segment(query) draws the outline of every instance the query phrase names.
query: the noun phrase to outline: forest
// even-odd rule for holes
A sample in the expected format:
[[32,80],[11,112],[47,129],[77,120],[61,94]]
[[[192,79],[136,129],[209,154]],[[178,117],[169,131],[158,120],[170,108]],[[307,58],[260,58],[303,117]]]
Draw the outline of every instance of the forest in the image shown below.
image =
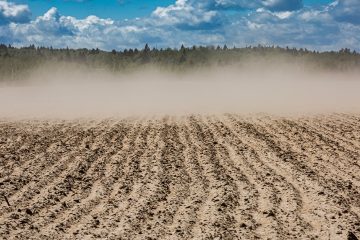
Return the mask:
[[154,66],[164,70],[181,72],[204,67],[214,66],[224,66],[234,64],[240,65],[253,61],[282,61],[289,62],[303,66],[310,69],[336,71],[343,71],[360,69],[360,54],[347,48],[336,51],[327,51],[325,52],[313,51],[301,48],[295,48],[272,46],[265,46],[259,45],[240,48],[224,46],[198,46],[186,47],[182,44],[180,48],[170,48],[162,49],[152,48],[147,44],[141,49],[130,49],[106,51],[98,49],[68,49],[70,48],[57,49],[50,47],[36,47],[34,44],[26,47],[15,47],[10,45],[0,44],[0,80],[13,80],[20,79],[29,74],[33,70],[47,64],[60,64],[62,63],[79,64],[92,69],[101,69],[112,72],[136,71],[147,66]]

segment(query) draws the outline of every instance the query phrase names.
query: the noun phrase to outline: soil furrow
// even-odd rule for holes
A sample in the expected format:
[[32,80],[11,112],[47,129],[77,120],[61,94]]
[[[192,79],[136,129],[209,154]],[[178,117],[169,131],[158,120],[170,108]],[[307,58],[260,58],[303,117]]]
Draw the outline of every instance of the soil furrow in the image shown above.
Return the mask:
[[165,126],[161,136],[163,143],[163,151],[161,154],[161,158],[163,162],[163,167],[166,162],[167,172],[172,174],[164,174],[165,178],[160,181],[163,184],[168,184],[168,195],[161,197],[163,192],[156,191],[150,198],[150,204],[148,203],[151,212],[148,212],[147,209],[141,209],[140,222],[140,226],[133,225],[133,227],[140,228],[145,235],[156,238],[162,238],[165,236],[172,235],[180,237],[184,234],[180,228],[175,229],[171,227],[174,223],[174,217],[183,203],[189,196],[189,185],[190,181],[188,173],[185,168],[184,163],[184,146],[179,139],[179,126],[170,118],[166,118],[162,124]]
[[[206,119],[206,123],[210,130],[212,131],[215,138],[216,147],[219,154],[219,158],[222,166],[226,169],[226,171],[232,178],[237,186],[238,191],[240,191],[237,199],[238,203],[233,214],[234,218],[236,219],[238,232],[237,235],[241,235],[248,239],[262,238],[255,231],[259,224],[255,220],[253,215],[258,209],[259,194],[256,188],[256,184],[252,183],[255,179],[246,175],[251,173],[248,168],[244,173],[245,166],[239,164],[241,160],[237,159],[241,156],[236,155],[231,147],[231,141],[227,138],[230,137],[227,132],[222,131],[224,126],[220,124],[220,122],[210,117]],[[268,233],[266,237],[270,237]]]
[[[67,208],[73,203],[74,199],[78,197],[78,189],[86,189],[92,184],[85,177],[87,172],[99,157],[99,152],[95,150],[90,149],[96,140],[102,140],[102,138],[106,133],[105,129],[109,126],[106,122],[102,122],[93,130],[102,133],[98,135],[91,131],[89,133],[80,143],[80,148],[74,146],[77,150],[77,154],[73,153],[68,156],[67,157],[66,165],[60,168],[62,170],[61,174],[54,176],[45,188],[41,189],[40,193],[34,199],[27,203],[27,207],[32,213],[31,221],[28,222],[29,230],[40,234],[45,233],[45,237],[49,232],[48,230],[43,232],[39,229],[44,229],[49,224],[53,223],[58,217],[67,213]],[[81,193],[85,193],[86,191],[81,190]],[[32,223],[36,221],[36,225]]]
[[231,115],[222,115],[159,116],[139,118],[94,120],[24,120],[18,121],[0,120],[0,239],[181,239],[353,239],[360,236],[360,116],[355,114],[339,114],[308,116]]
[[135,142],[133,153],[130,152],[130,156],[126,161],[126,176],[123,181],[118,193],[119,198],[114,199],[114,205],[116,208],[112,213],[115,221],[113,229],[109,235],[111,239],[121,238],[126,237],[127,233],[131,227],[131,221],[133,221],[134,213],[137,209],[135,205],[137,206],[143,202],[146,201],[147,195],[143,192],[147,181],[148,171],[148,163],[156,150],[156,148],[152,145],[156,139],[157,132],[153,129],[154,121],[145,121],[142,125],[140,132]]
[[[129,160],[129,156],[134,150],[136,145],[135,143],[142,131],[142,123],[135,121],[132,123],[128,123],[128,130],[122,141],[118,142],[121,144],[121,150],[113,156],[115,165],[117,165],[114,170],[114,175],[108,177],[114,179],[109,186],[109,191],[103,190],[102,199],[98,206],[93,207],[91,212],[89,212],[83,216],[84,221],[76,226],[71,228],[68,232],[73,234],[73,237],[84,236],[97,236],[104,233],[106,237],[110,232],[105,229],[112,229],[115,225],[115,221],[111,219],[117,212],[119,200],[122,196],[120,193],[123,188],[123,182],[126,177],[128,177],[129,172],[125,171]],[[96,229],[90,233],[87,229]],[[98,228],[101,222],[102,227]]]
[[[341,195],[336,194],[333,193],[336,183],[331,177],[324,178],[323,173],[324,169],[318,170],[314,170],[312,163],[311,158],[305,154],[301,149],[295,147],[294,144],[288,144],[292,142],[295,135],[291,135],[285,140],[280,137],[283,136],[287,136],[290,130],[282,129],[269,133],[269,128],[267,130],[255,124],[256,120],[251,119],[250,122],[244,123],[247,128],[249,133],[257,137],[257,142],[264,141],[269,148],[273,151],[275,155],[283,161],[285,165],[290,163],[293,170],[289,170],[294,174],[300,174],[297,178],[306,181],[310,180],[311,183],[305,184],[303,183],[304,190],[312,192],[312,198],[316,197],[318,202],[323,202],[323,205],[317,206],[313,211],[319,216],[318,221],[322,222],[321,226],[318,226],[318,232],[328,231],[334,237],[340,237],[347,232],[343,231],[341,222],[343,217],[348,219],[346,220],[355,224],[358,220],[358,216],[352,212],[350,212],[350,206],[347,201],[350,199],[346,199]],[[281,136],[277,136],[278,132],[281,132]],[[333,204],[334,201],[338,202],[340,204]],[[347,216],[342,216],[344,212]],[[312,164],[309,167],[308,164]],[[316,226],[313,223],[312,226]],[[275,124],[274,122],[271,126]],[[326,208],[326,210],[321,209]]]
[[179,207],[177,212],[173,218],[173,226],[171,226],[171,232],[175,232],[175,236],[179,238],[188,239],[193,238],[193,229],[196,222],[197,222],[199,210],[204,203],[209,193],[208,190],[208,181],[204,175],[203,169],[200,164],[198,160],[198,155],[195,148],[193,143],[190,138],[190,133],[188,128],[183,119],[181,119],[179,124],[179,141],[183,144],[184,148],[183,152],[184,156],[184,160],[183,163],[190,180],[189,189],[189,196],[184,200],[183,204]]
[[196,116],[189,117],[189,125],[196,144],[201,154],[199,160],[203,167],[206,175],[209,179],[209,196],[199,213],[199,220],[197,226],[194,227],[194,238],[198,238],[201,236],[208,239],[216,238],[231,239],[236,238],[236,220],[231,213],[238,203],[236,200],[239,193],[236,184],[234,184],[234,180],[228,175],[220,163],[219,157],[216,151],[216,143],[212,133],[202,122],[200,118]]
[[[251,139],[247,133],[248,126],[241,131],[233,130],[232,127],[221,122],[221,128],[223,132],[223,135],[228,136],[231,149],[242,158],[245,159],[243,166],[247,168],[246,172],[255,176],[254,180],[258,186],[258,190],[262,200],[263,201],[268,198],[268,203],[261,202],[261,209],[259,209],[257,214],[262,213],[273,218],[276,223],[273,228],[275,229],[278,236],[286,236],[297,237],[304,233],[304,229],[309,230],[308,224],[299,216],[299,212],[302,207],[302,199],[298,189],[294,187],[292,183],[285,178],[283,174],[279,172],[270,163],[274,160],[267,153],[267,146],[256,146],[252,141],[258,141],[258,139]],[[264,226],[270,225],[263,222],[259,227],[259,232],[269,232],[269,230],[263,230]],[[256,215],[257,219],[264,221],[263,217]]]
[[[7,190],[7,195],[10,199],[15,192],[26,191],[24,188],[30,188],[29,183],[36,186],[37,182],[34,182],[34,176],[38,176],[43,171],[48,172],[52,168],[54,168],[53,164],[58,164],[60,159],[59,159],[58,155],[67,150],[63,143],[71,138],[70,132],[75,129],[72,126],[61,125],[57,128],[53,128],[46,130],[35,130],[33,134],[29,134],[33,137],[24,137],[26,132],[17,137],[18,145],[15,150],[4,150],[3,155],[7,156],[9,162],[13,162],[15,159],[17,167],[13,168],[7,173],[3,173],[4,175],[0,182],[4,183],[5,187],[8,185]],[[42,128],[37,125],[31,123],[31,128]],[[7,153],[12,153],[13,155],[7,155]],[[30,153],[29,149],[33,149]],[[16,195],[15,199],[19,199]],[[52,146],[57,146],[51,149]]]
[[90,149],[96,153],[96,158],[86,170],[84,169],[81,185],[75,189],[75,194],[71,196],[79,200],[75,201],[69,201],[69,199],[63,200],[62,204],[65,210],[56,216],[56,219],[49,225],[42,226],[47,229],[47,234],[52,231],[68,233],[71,227],[79,223],[82,217],[87,215],[101,198],[106,194],[106,190],[102,182],[106,174],[106,169],[105,167],[109,160],[116,152],[113,148],[109,148],[111,140],[116,134],[117,124],[113,125],[111,123],[106,123],[107,129],[103,134],[96,138]]
[[[73,223],[70,228],[67,232],[69,238],[76,236],[80,234],[85,234],[81,231],[91,226],[95,228],[99,228],[98,222],[96,221],[98,217],[103,218],[101,215],[106,207],[107,203],[109,200],[110,194],[114,187],[114,184],[121,178],[120,173],[123,166],[124,161],[121,161],[120,154],[124,147],[123,140],[127,137],[127,133],[131,131],[132,125],[125,120],[120,123],[116,124],[113,129],[114,133],[109,142],[109,149],[107,150],[110,155],[104,162],[106,166],[103,166],[104,174],[101,179],[100,184],[103,190],[95,200],[93,204],[89,208],[90,211],[85,214],[80,215],[77,220],[76,224]],[[103,225],[105,221],[103,219],[102,223]]]

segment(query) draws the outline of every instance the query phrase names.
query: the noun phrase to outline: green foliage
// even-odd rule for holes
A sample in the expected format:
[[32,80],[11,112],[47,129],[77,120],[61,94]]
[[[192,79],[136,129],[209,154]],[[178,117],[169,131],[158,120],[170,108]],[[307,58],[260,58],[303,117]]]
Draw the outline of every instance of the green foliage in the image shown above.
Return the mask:
[[20,48],[0,44],[0,79],[19,79],[26,76],[34,69],[48,63],[74,63],[83,65],[87,67],[105,69],[113,72],[132,71],[142,68],[146,65],[152,65],[164,69],[175,71],[183,71],[195,68],[217,65],[240,64],[245,63],[251,60],[258,60],[271,61],[281,59],[287,62],[300,63],[314,69],[339,70],[360,69],[360,54],[348,49],[342,49],[339,51],[324,52],[310,51],[306,49],[284,48],[269,46],[262,46],[239,48],[228,48],[225,44],[223,47],[217,46],[194,46],[190,48],[183,45],[178,49],[162,49],[150,48],[147,43],[143,50],[133,49],[125,49],[122,51],[113,50],[109,52],[98,49],[57,49],[41,47],[36,47],[32,45]]

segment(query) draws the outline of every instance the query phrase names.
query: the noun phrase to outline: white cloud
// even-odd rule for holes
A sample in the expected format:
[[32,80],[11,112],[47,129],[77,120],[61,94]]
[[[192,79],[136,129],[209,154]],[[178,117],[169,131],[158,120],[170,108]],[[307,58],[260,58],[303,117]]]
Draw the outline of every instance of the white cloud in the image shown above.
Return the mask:
[[285,19],[290,17],[293,13],[294,12],[287,11],[283,11],[285,12],[280,12],[274,13],[275,15],[281,19]]
[[251,44],[252,45],[259,43],[270,45],[277,45],[295,47],[305,47],[309,49],[326,50],[334,50],[347,47],[348,48],[359,50],[360,36],[360,27],[356,25],[348,23],[338,23],[325,8],[321,11],[310,9],[304,9],[294,12],[285,18],[277,13],[272,12],[262,9],[252,13],[245,17],[238,16],[239,21],[229,21],[233,24],[225,29],[232,29],[225,33],[225,38],[234,40],[233,44],[242,46]]
[[[182,44],[189,45],[220,45],[224,44],[241,46],[262,44],[309,48],[322,50],[337,49],[345,47],[359,50],[360,42],[360,27],[356,22],[339,20],[334,12],[340,9],[344,10],[345,2],[333,3],[325,7],[316,9],[304,8],[294,11],[273,11],[266,8],[260,8],[244,12],[236,11],[229,15],[227,11],[204,8],[205,1],[200,1],[196,4],[186,0],[178,0],[175,4],[165,7],[159,7],[149,17],[132,19],[121,21],[115,21],[111,19],[103,19],[96,16],[89,16],[83,19],[79,19],[72,16],[62,16],[56,8],[52,8],[43,15],[25,23],[13,22],[0,26],[0,41],[17,45],[25,45],[34,44],[44,46],[82,48],[100,48],[108,50],[130,48],[141,48],[148,42],[151,46],[164,47],[178,47]],[[230,0],[217,0],[219,4],[227,4]],[[266,3],[271,4],[270,0]]]
[[360,24],[360,0],[338,0],[331,5],[330,12],[334,15],[335,19],[341,22],[347,22],[355,24]]
[[206,10],[201,8],[197,8],[191,4],[190,4],[185,0],[177,0],[176,3],[167,7],[159,7],[151,14],[154,19],[156,24],[161,25],[175,25],[184,28],[194,29],[195,28],[207,28],[216,23],[217,12],[212,10]]
[[27,5],[24,5],[20,4],[20,5],[10,2],[2,0],[0,0],[0,24],[6,24],[10,22],[28,22],[30,19],[31,13]]

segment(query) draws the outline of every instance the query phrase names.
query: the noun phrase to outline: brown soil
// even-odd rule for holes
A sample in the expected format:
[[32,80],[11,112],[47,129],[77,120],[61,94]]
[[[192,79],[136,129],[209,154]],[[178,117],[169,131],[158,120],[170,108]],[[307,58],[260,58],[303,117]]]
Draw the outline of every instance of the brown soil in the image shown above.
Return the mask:
[[148,119],[134,119],[94,121],[0,121],[0,238],[8,239],[197,239],[346,239],[349,235],[360,237],[360,115],[335,114],[315,117],[303,117],[239,116],[235,115],[209,116],[171,117]]

